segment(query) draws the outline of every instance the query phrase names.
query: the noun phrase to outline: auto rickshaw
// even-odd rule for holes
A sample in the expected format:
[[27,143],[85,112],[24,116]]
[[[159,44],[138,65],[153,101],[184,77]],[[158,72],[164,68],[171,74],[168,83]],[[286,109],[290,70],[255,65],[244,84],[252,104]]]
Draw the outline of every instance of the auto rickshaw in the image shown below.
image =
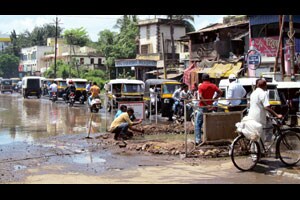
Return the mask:
[[57,93],[58,97],[62,98],[64,93],[65,93],[65,88],[67,87],[67,83],[65,79],[59,78],[54,79],[55,83],[56,81],[57,87]]
[[15,90],[16,92],[17,88],[16,86],[19,81],[21,81],[21,79],[19,78],[10,78],[11,81],[12,79],[12,84],[13,90]]
[[75,97],[75,101],[79,101],[82,105],[87,100],[87,96],[86,87],[88,81],[85,79],[76,78],[72,78],[70,79],[66,79],[66,80],[68,84],[69,80],[72,80],[74,83],[76,88]]
[[[282,102],[281,98],[279,95],[277,88],[277,84],[272,82],[267,82],[267,90],[269,98],[269,102],[272,108],[275,112],[280,113]],[[259,78],[238,78],[237,81],[245,88],[246,92],[246,97],[243,98],[250,98],[251,93],[255,90],[255,86],[256,80]],[[223,91],[222,97],[220,98],[227,99],[228,90],[229,84],[229,80],[227,79],[222,79],[219,84],[219,88]],[[218,100],[218,111],[230,112],[229,111],[227,103],[227,100]],[[249,103],[249,100],[247,100],[247,105],[246,102],[242,108],[246,108],[248,103]]]
[[37,96],[35,97],[40,98],[42,93],[42,77],[32,76],[22,77],[22,94],[24,98],[28,98],[28,96]]
[[106,85],[106,92],[108,96],[107,109],[108,112],[111,112],[112,108],[118,108],[118,102],[128,102],[143,101],[145,83],[143,81],[137,80],[120,79],[116,79],[114,80],[110,80]]
[[2,79],[1,83],[0,88],[1,93],[8,92],[13,93],[13,84],[11,79]]
[[153,88],[155,93],[157,93],[157,108],[157,112],[162,114],[162,117],[172,117],[172,106],[174,102],[172,96],[175,90],[179,89],[181,85],[181,83],[179,82],[174,80],[162,79],[147,79],[145,83],[145,93],[144,97],[145,103],[145,114],[148,119],[150,116],[150,112],[154,114],[156,109],[155,106],[156,104],[154,103],[151,104],[151,112],[150,109],[150,105],[151,101],[150,96],[150,88]]
[[279,93],[279,95],[281,99],[282,104],[284,105],[284,102],[288,102],[287,106],[289,106],[289,109],[283,106],[281,106],[281,111],[280,109],[279,113],[284,115],[285,114],[287,110],[289,110],[288,117],[286,120],[288,120],[292,126],[296,125],[300,126],[299,122],[298,121],[298,117],[300,109],[299,110],[300,106],[299,100],[300,96],[300,82],[289,81],[279,82],[274,81],[277,85],[277,89]]

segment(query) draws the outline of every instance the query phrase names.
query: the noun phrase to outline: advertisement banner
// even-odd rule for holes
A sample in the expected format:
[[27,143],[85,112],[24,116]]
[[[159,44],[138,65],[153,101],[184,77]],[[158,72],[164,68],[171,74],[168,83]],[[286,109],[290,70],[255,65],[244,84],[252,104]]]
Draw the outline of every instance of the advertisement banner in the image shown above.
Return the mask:
[[277,36],[273,36],[275,37],[256,38],[252,38],[250,44],[252,43],[255,48],[261,53],[261,55],[268,57],[275,57],[276,55],[277,50],[279,43],[279,37]]

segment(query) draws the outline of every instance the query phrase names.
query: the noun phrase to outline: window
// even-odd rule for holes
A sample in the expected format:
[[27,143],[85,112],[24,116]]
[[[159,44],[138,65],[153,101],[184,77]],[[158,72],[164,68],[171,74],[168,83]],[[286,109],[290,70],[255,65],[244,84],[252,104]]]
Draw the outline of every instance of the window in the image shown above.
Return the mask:
[[141,54],[148,54],[149,52],[149,45],[141,45]]
[[146,38],[149,39],[150,39],[150,27],[151,26],[147,25],[146,30]]
[[84,64],[84,58],[80,58],[80,63],[81,65]]
[[32,60],[36,60],[36,53],[38,52],[34,51],[33,50],[31,57]]
[[98,58],[98,65],[101,65],[102,63],[102,59],[100,58]]
[[90,64],[94,64],[94,58],[91,58],[90,60]]

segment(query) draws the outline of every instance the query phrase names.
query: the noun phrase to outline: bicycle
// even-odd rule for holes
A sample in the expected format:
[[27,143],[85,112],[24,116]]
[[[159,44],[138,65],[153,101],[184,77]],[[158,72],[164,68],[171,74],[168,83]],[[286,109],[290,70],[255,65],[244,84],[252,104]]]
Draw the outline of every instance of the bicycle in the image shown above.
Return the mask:
[[271,149],[275,143],[275,158],[278,159],[279,158],[285,165],[289,166],[293,166],[297,164],[300,160],[300,129],[291,127],[284,126],[284,118],[280,119],[271,117],[273,128],[273,141],[269,144],[264,143],[260,137],[259,141],[253,141],[248,139],[240,132],[237,133],[240,134],[236,137],[230,146],[229,154],[233,163],[236,168],[242,171],[248,171],[253,169],[257,164],[262,156],[261,146],[263,148],[263,152],[267,158],[272,153]]

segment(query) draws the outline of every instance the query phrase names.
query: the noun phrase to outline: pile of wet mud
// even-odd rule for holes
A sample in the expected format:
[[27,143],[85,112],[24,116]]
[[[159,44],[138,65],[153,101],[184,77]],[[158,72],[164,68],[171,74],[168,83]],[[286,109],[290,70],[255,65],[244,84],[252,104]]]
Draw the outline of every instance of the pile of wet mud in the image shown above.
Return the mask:
[[[184,124],[181,124],[171,123],[169,124],[156,124],[144,125],[143,128],[145,130],[145,134],[151,135],[158,134],[180,134],[185,133],[185,129]],[[187,122],[186,126],[187,132],[187,134],[193,134],[194,132],[194,128],[191,122]]]

